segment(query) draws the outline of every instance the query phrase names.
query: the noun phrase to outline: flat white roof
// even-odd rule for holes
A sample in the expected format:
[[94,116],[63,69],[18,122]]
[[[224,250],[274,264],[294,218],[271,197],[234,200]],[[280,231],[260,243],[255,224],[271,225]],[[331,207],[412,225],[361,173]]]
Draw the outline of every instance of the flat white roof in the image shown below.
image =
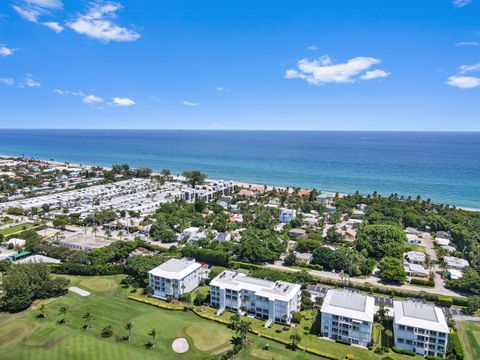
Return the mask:
[[463,259],[455,257],[445,256],[444,259],[448,266],[464,267],[468,267],[469,266],[469,262],[465,259]]
[[181,259],[171,259],[148,272],[150,274],[161,277],[174,280],[179,280],[184,278],[202,266],[193,259],[183,258]]
[[400,301],[394,300],[394,323],[407,326],[446,333],[450,332],[443,312],[440,308],[431,305],[410,301]]
[[229,289],[237,291],[246,290],[254,292],[258,296],[269,298],[270,300],[291,301],[301,288],[301,285],[287,282],[279,281],[274,282],[267,280],[252,277],[246,274],[230,270],[225,270],[211,281],[210,285],[219,287],[220,288]]
[[321,309],[322,314],[323,312],[339,316],[342,316],[363,321],[373,322],[374,316],[374,298],[363,294],[345,290],[342,291],[338,290],[328,290]]

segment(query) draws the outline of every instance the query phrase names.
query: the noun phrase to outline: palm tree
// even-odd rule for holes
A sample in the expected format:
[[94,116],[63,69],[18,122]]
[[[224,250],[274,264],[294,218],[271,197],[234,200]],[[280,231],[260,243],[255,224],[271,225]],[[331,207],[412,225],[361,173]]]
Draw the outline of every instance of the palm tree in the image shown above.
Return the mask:
[[66,316],[68,312],[68,306],[64,305],[63,305],[59,308],[58,313],[58,315],[63,315],[63,317],[61,321],[61,323],[66,323]]
[[86,330],[90,328],[90,323],[92,319],[93,321],[93,314],[89,312],[88,312],[84,314],[83,319],[85,319],[84,329],[86,329]]
[[236,331],[240,336],[242,343],[242,345],[243,347],[246,341],[248,332],[251,331],[252,326],[250,322],[246,321],[240,321],[240,322]]
[[290,339],[291,341],[290,345],[291,349],[297,349],[299,344],[300,344],[302,338],[301,337],[298,333],[293,333],[295,334],[290,335]]
[[392,330],[388,329],[386,331],[385,329],[385,334],[388,340],[388,346],[390,346],[392,337],[393,337],[393,333]]
[[152,341],[148,344],[151,348],[152,347],[154,346],[154,342],[156,335],[157,334],[155,329],[151,329],[149,333],[148,334],[152,339]]
[[134,325],[130,322],[129,322],[124,325],[125,330],[129,331],[128,332],[128,340],[130,343],[131,337],[131,333],[133,326]]
[[45,304],[42,304],[39,309],[40,313],[40,317],[42,318],[46,318],[47,317],[46,312],[46,308]]
[[235,313],[230,319],[230,326],[233,330],[237,330],[240,322],[241,320],[240,315],[239,313]]

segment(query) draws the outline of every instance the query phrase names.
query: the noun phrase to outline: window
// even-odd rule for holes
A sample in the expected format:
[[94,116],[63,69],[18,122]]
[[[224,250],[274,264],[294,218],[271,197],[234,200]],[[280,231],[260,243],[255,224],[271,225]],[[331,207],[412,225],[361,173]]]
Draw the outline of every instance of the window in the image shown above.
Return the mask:
[[414,328],[413,330],[413,327],[407,326],[407,331],[409,331],[413,332]]
[[399,329],[401,330],[405,330],[405,326],[403,325],[399,325]]
[[402,343],[403,344],[404,343],[404,339],[403,338],[399,338],[397,339],[398,343]]
[[412,345],[413,343],[413,341],[412,340],[408,340],[407,338],[406,343],[408,345]]

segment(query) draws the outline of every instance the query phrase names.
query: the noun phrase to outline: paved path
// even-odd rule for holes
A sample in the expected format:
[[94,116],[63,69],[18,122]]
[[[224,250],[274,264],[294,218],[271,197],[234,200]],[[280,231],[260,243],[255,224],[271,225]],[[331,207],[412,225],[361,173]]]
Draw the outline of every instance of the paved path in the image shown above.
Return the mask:
[[[460,297],[464,296],[460,294],[440,286],[432,288],[423,287],[419,287],[407,284],[398,285],[394,286],[381,283],[381,279],[375,276],[370,277],[365,279],[354,278],[350,278],[349,281],[354,284],[369,284],[391,289],[400,289],[412,291],[420,291],[437,294],[445,296],[456,296]],[[307,271],[312,275],[341,281],[340,274],[325,271],[311,270]],[[273,264],[267,264],[266,267],[268,267],[286,271],[292,271],[296,272],[300,271],[300,270],[284,266],[278,261]]]

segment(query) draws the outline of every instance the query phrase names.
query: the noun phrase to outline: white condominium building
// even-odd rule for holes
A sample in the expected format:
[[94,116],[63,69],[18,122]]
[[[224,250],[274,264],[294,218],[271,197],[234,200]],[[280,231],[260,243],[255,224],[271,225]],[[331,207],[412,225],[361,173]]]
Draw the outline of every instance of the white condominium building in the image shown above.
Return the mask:
[[435,356],[444,357],[447,346],[449,330],[443,311],[439,308],[434,306],[412,301],[394,301],[394,320],[393,324],[394,332],[395,346],[401,349],[412,351],[423,356],[430,355]]
[[350,342],[350,343],[365,346],[371,341],[372,331],[372,325],[374,318],[374,298],[353,291],[328,290],[321,309],[321,330],[322,336],[330,338],[334,340],[338,339]]
[[280,281],[275,282],[251,277],[246,274],[230,270],[225,270],[210,282],[210,304],[214,307],[219,308],[218,315],[226,309],[240,312],[250,314],[263,319],[269,319],[265,326],[269,326],[273,322],[289,323],[293,312],[300,311],[301,293],[301,285]]
[[165,299],[169,296],[176,298],[185,293],[190,292],[199,286],[202,274],[201,265],[192,259],[183,258],[181,259],[171,259],[148,272],[149,276],[149,285],[153,293],[153,296],[158,298]]

